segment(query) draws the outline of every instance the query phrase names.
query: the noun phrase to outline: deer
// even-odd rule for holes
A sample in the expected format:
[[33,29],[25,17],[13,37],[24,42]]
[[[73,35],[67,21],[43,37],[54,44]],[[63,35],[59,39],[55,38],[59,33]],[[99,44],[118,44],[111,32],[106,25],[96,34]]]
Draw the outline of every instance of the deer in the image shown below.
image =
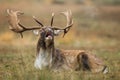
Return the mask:
[[65,12],[60,12],[60,14],[65,16],[67,21],[65,28],[61,28],[55,27],[53,26],[53,22],[55,14],[56,13],[52,13],[51,22],[50,26],[44,26],[34,15],[33,18],[39,25],[40,26],[27,27],[20,23],[18,16],[24,14],[23,12],[19,11],[15,11],[8,9],[7,8],[8,20],[9,25],[10,23],[9,29],[16,33],[19,33],[23,39],[23,35],[22,33],[26,31],[33,31],[34,34],[39,35],[39,39],[37,43],[36,52],[37,52],[36,57],[34,64],[35,68],[40,70],[47,69],[55,71],[68,71],[66,70],[73,71],[88,71],[98,73],[96,72],[100,72],[107,73],[108,72],[108,68],[107,67],[100,58],[96,57],[96,55],[94,55],[88,51],[82,50],[69,50],[59,49],[55,47],[54,42],[54,38],[55,36],[59,36],[62,32],[63,34],[63,38],[66,35],[73,25],[72,13],[71,10],[63,11]]

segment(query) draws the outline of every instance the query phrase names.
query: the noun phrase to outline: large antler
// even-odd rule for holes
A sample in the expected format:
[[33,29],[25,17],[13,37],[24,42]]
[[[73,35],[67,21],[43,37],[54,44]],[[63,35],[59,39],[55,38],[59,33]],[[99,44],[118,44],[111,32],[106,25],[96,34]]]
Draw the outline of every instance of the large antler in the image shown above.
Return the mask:
[[62,14],[66,16],[67,22],[66,27],[64,29],[56,28],[52,28],[55,30],[64,30],[64,33],[63,38],[68,31],[69,31],[73,24],[73,22],[71,10],[69,10],[65,12],[61,12]]
[[21,37],[23,38],[22,32],[31,30],[40,29],[40,26],[37,27],[27,28],[21,24],[20,25],[20,20],[18,18],[19,15],[24,14],[22,12],[18,11],[14,11],[7,9],[7,11],[9,19],[8,21],[10,25],[9,28],[11,30],[17,33],[20,33]]

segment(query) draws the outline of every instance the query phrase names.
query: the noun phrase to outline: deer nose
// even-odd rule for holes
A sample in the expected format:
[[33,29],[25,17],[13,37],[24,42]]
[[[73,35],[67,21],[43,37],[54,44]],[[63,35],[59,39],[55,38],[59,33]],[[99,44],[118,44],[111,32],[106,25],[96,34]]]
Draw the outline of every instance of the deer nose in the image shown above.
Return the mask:
[[51,36],[52,36],[52,33],[49,31],[46,32],[46,37]]
[[52,40],[52,36],[50,35],[49,34],[46,38],[46,40]]

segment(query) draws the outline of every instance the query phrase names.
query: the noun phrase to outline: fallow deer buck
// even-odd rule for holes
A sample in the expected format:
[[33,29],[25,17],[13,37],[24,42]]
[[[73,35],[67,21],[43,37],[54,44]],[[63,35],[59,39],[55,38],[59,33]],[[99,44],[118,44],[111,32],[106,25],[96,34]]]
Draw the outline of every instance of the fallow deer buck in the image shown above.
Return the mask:
[[60,13],[64,15],[65,15],[67,19],[67,24],[65,28],[61,29],[62,28],[57,28],[53,26],[54,13],[52,13],[51,24],[50,26],[44,26],[39,20],[34,17],[32,18],[40,25],[35,27],[30,28],[30,27],[28,28],[22,25],[19,20],[18,17],[18,15],[24,14],[23,13],[19,11],[15,11],[11,10],[8,9],[7,11],[9,19],[10,29],[11,30],[17,33],[20,33],[21,35],[21,37],[23,37],[22,32],[33,30],[35,31],[33,32],[40,35],[40,37],[37,44],[37,52],[36,59],[34,65],[37,68],[41,70],[44,69],[50,69],[54,71],[69,70],[73,70],[78,71],[83,70],[83,71],[100,72],[107,73],[107,68],[103,63],[103,61],[95,56],[96,55],[90,54],[90,53],[83,50],[67,50],[59,49],[55,48],[54,41],[54,36],[56,36],[63,32],[64,33],[63,37],[69,31],[73,24],[72,15],[71,11],[70,10],[63,12]]

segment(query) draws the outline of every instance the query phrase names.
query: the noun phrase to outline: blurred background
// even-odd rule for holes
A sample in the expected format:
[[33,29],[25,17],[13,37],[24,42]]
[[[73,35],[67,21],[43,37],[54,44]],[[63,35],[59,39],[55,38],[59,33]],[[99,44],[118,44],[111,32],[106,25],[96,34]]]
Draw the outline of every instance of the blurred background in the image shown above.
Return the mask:
[[23,16],[20,16],[21,22],[23,24],[28,27],[38,25],[32,18],[33,15],[37,17],[44,25],[48,26],[50,25],[51,13],[53,12],[57,13],[56,14],[54,21],[54,26],[63,27],[65,27],[66,21],[64,16],[58,15],[59,12],[64,11],[70,8],[73,14],[74,25],[73,26],[67,35],[63,38],[62,39],[62,34],[60,37],[56,37],[56,39],[55,41],[57,46],[62,48],[64,47],[69,49],[73,48],[78,49],[83,48],[87,49],[86,48],[90,49],[97,48],[103,49],[107,48],[113,50],[111,49],[115,49],[120,48],[119,45],[120,35],[120,1],[118,0],[28,0],[8,0],[0,0],[0,29],[0,44],[4,45],[9,43],[14,44],[19,44],[19,42],[23,42],[25,43],[21,45],[27,44],[29,45],[33,45],[37,42],[38,38],[37,40],[38,37],[33,35],[32,32],[26,32],[24,33],[24,37],[25,38],[21,39],[19,34],[16,34],[10,31],[8,28],[9,25],[7,21],[7,16],[6,9],[20,10],[21,11],[25,13]]
[[[120,0],[0,0],[0,80],[80,80],[118,80],[120,77],[120,23]],[[8,20],[6,9],[19,10],[25,13],[23,14],[25,15],[20,16],[20,22],[27,27],[30,27],[38,25],[32,18],[32,16],[36,16],[44,25],[48,26],[50,25],[51,15],[52,12],[55,12],[56,15],[54,21],[54,26],[61,27],[59,28],[64,28],[66,24],[66,20],[64,16],[57,14],[60,12],[64,11],[70,8],[73,14],[74,25],[66,35],[63,39],[62,35],[55,37],[55,47],[65,49],[81,49],[88,50],[100,57],[106,64],[110,69],[110,71],[107,75],[99,74],[94,74],[84,73],[82,72],[76,75],[75,73],[75,79],[70,75],[72,74],[63,74],[58,77],[56,74],[49,72],[36,70],[33,65],[34,63],[36,52],[36,46],[39,36],[35,36],[32,32],[23,32],[24,38],[21,38],[20,35],[13,32],[9,30],[8,25],[9,27]]]

